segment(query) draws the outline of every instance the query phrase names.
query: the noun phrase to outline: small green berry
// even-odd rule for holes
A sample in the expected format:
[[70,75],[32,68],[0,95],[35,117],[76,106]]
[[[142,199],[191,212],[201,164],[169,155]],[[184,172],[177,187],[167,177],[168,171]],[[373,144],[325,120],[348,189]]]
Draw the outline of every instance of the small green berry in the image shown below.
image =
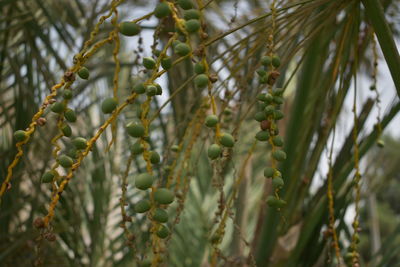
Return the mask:
[[67,154],[66,152],[67,156],[68,156],[74,159],[77,159],[78,157],[78,150],[74,148],[70,148],[72,149],[68,150]]
[[89,77],[89,70],[85,67],[81,67],[78,72],[78,76],[82,79],[83,79],[87,80]]
[[268,196],[267,200],[267,204],[271,207],[277,208],[281,208],[285,206],[286,204],[287,203],[283,200],[282,199],[278,199],[274,196]]
[[167,16],[171,14],[171,10],[169,6],[166,2],[160,2],[156,7],[154,11],[155,16],[158,18],[162,18]]
[[172,63],[173,63],[171,58],[167,56],[162,59],[161,60],[161,65],[164,70],[168,70],[172,67]]
[[67,100],[70,100],[73,96],[72,90],[68,89],[64,89],[62,95],[63,93],[63,98]]
[[72,141],[73,145],[77,148],[75,149],[81,150],[86,148],[87,146],[87,141],[86,139],[81,137],[78,137],[76,138]]
[[178,145],[174,145],[172,146],[171,147],[171,151],[175,152],[179,152],[180,149]]
[[138,155],[142,153],[143,153],[144,149],[142,145],[138,140],[137,142],[136,142],[130,146],[131,153],[134,155]]
[[257,112],[254,116],[254,119],[259,122],[264,121],[266,118],[266,113],[262,111],[259,111],[261,112]]
[[267,178],[272,178],[274,174],[275,170],[274,168],[270,167],[266,167],[264,170],[264,176]]
[[189,54],[191,50],[189,46],[185,43],[181,43],[177,44],[174,48],[174,52],[180,56],[185,56]]
[[142,173],[138,175],[135,180],[135,187],[141,190],[145,190],[151,187],[153,183],[154,179],[154,178],[151,174],[147,173]]
[[274,113],[274,119],[276,120],[280,120],[284,118],[284,113],[280,110],[275,110]]
[[208,115],[205,120],[205,125],[208,127],[215,127],[218,123],[219,120],[217,116],[215,115]]
[[70,168],[73,164],[73,159],[68,156],[64,155],[62,155],[58,158],[58,162],[62,167],[66,168]]
[[233,136],[227,133],[223,133],[220,138],[220,142],[223,146],[228,147],[233,147],[234,145],[234,141],[235,143]]
[[284,161],[286,158],[287,157],[286,154],[283,150],[275,150],[272,154],[273,158],[278,161]]
[[134,205],[134,209],[136,213],[144,213],[148,211],[151,207],[151,205],[150,201],[146,199],[143,199],[139,201]]
[[198,10],[194,9],[188,9],[190,10],[186,10],[183,15],[185,20],[197,19],[197,21],[200,17],[200,12]]
[[157,95],[158,89],[155,85],[148,85],[146,88],[146,92],[148,96],[153,96]]
[[46,172],[42,175],[41,180],[41,182],[44,183],[51,183],[56,175],[58,174],[55,170],[51,170]]
[[149,153],[150,161],[152,164],[156,164],[160,163],[160,155],[155,151],[150,151]]
[[383,148],[385,145],[384,141],[381,139],[380,138],[377,142],[377,145],[381,148]]
[[260,131],[256,134],[255,138],[259,141],[268,141],[268,140],[270,136],[268,132],[266,131]]
[[279,67],[281,63],[280,58],[276,55],[275,54],[272,58],[272,65],[276,68],[278,68]]
[[138,84],[133,87],[133,91],[138,94],[142,94],[146,92],[146,86],[142,83],[140,83]]
[[284,92],[284,88],[277,88],[273,91],[273,95],[276,96],[282,96]]
[[157,203],[162,204],[169,204],[173,202],[174,200],[174,193],[168,189],[164,188],[158,188],[154,193],[154,199]]
[[159,229],[156,233],[159,238],[164,239],[167,237],[168,237],[169,233],[169,230],[163,225],[161,225]]
[[64,136],[69,137],[72,135],[72,131],[71,127],[67,124],[63,124],[61,128],[61,130]]
[[224,109],[223,114],[228,116],[232,114],[232,109],[231,109],[228,107]]
[[212,144],[208,149],[208,157],[212,159],[214,159],[218,158],[221,154],[222,150],[220,146],[217,144]]
[[155,85],[157,89],[156,95],[162,95],[162,88],[159,84],[155,84]]
[[201,74],[205,72],[205,66],[201,63],[199,62],[195,64],[194,67],[194,72],[197,74]]
[[141,30],[141,27],[137,24],[133,22],[127,21],[126,21],[119,24],[119,30],[122,35],[129,36],[133,36],[139,34]]
[[261,94],[257,95],[257,100],[265,102],[266,100],[266,94]]
[[260,69],[256,69],[258,70],[256,71],[259,76],[262,77],[266,76],[267,72],[262,68],[258,68]]
[[75,112],[71,109],[68,108],[68,110],[67,108],[64,114],[65,119],[70,122],[76,122],[77,118]]
[[205,74],[200,74],[195,77],[194,82],[197,88],[205,88],[208,84],[209,79],[207,75]]
[[273,105],[270,105],[266,106],[264,110],[266,115],[273,115],[275,111],[275,107]]
[[154,211],[154,214],[152,216],[153,219],[158,222],[163,223],[167,222],[168,220],[168,214],[165,210],[160,208],[156,208]]
[[21,130],[18,130],[14,132],[14,138],[18,141],[16,142],[21,142],[25,140],[27,137],[27,135],[25,131]]
[[192,0],[178,0],[177,2],[180,7],[185,10],[190,9],[194,6],[193,5],[191,1]]
[[65,110],[65,104],[61,102],[57,102],[53,103],[50,107],[50,108],[52,112],[60,114],[61,113]]
[[271,57],[269,56],[263,56],[261,59],[261,63],[262,65],[267,67],[271,65],[272,61]]
[[280,136],[274,136],[272,139],[272,141],[275,146],[282,147],[284,143],[282,137]]
[[271,103],[273,100],[273,96],[269,93],[268,92],[265,96],[265,102],[267,103]]
[[108,114],[112,113],[115,109],[117,107],[118,103],[116,98],[107,98],[102,102],[102,106],[101,106],[103,114]]
[[283,104],[284,100],[281,96],[273,96],[273,101],[274,103],[279,105]]
[[284,185],[284,180],[280,177],[276,177],[278,178],[273,178],[272,180],[272,184],[275,189],[279,189],[283,187]]
[[156,63],[154,59],[150,57],[144,57],[143,60],[143,65],[145,68],[150,70],[155,68],[156,67]]
[[127,131],[130,136],[138,138],[144,136],[145,130],[144,126],[143,125],[132,122],[126,126]]
[[195,19],[190,19],[185,22],[185,27],[188,32],[191,33],[197,32],[200,28],[200,24],[199,20]]

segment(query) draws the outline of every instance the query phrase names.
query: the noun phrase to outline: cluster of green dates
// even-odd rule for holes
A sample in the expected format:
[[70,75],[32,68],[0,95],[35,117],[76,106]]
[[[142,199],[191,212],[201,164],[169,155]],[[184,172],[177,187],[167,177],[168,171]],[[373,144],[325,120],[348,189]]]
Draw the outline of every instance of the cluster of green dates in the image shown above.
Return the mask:
[[[208,149],[208,157],[213,160],[218,158],[221,156],[222,152],[222,147],[230,148],[234,147],[235,142],[234,138],[231,134],[227,133],[221,133],[219,137],[218,138],[219,143],[215,143],[210,145]],[[219,122],[219,120],[218,116],[214,115],[208,115],[205,120],[205,125],[210,128],[212,128],[216,127]]]
[[[152,196],[153,202],[146,198],[139,201],[135,204],[134,209],[136,213],[145,213],[150,211],[150,217],[156,224],[157,229],[156,234],[159,238],[164,239],[169,235],[169,230],[164,224],[168,222],[168,212],[162,207],[171,204],[174,200],[174,193],[170,190],[166,188],[158,188],[151,194]],[[146,190],[152,188],[153,182],[155,181],[155,177],[148,173],[142,173],[137,175],[135,179],[135,187],[141,190]],[[154,206],[152,209],[152,202]]]
[[280,66],[281,62],[279,56],[275,55],[271,55],[273,56],[264,56],[261,58],[261,62],[262,66],[256,71],[259,76],[259,80],[261,84],[267,84],[267,83],[272,85],[271,80],[276,80],[272,77],[274,74],[272,70],[277,68]]

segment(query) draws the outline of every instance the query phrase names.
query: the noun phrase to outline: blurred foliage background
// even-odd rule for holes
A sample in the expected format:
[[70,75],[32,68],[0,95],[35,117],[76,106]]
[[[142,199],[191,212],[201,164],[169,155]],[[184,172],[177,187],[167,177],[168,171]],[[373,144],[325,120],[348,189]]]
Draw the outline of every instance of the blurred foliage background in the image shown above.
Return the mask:
[[[333,164],[332,169],[336,224],[342,258],[346,255],[351,239],[354,210],[354,148],[352,104],[356,76],[358,141],[361,161],[360,241],[359,246],[361,266],[400,266],[400,171],[399,136],[390,131],[382,137],[375,126],[379,115],[383,131],[389,126],[400,110],[400,103],[378,44],[379,57],[377,90],[381,92],[380,102],[369,88],[372,83],[374,29],[369,22],[373,14],[367,13],[360,1],[336,0],[278,0],[276,48],[283,61],[278,86],[285,87],[284,119],[279,124],[288,157],[280,168],[286,184],[281,194],[288,204],[280,213],[267,207],[265,200],[271,189],[271,183],[263,177],[263,170],[269,159],[267,145],[259,143],[247,162],[248,153],[259,127],[253,118],[256,109],[256,97],[261,88],[254,74],[261,56],[265,52],[267,31],[271,26],[268,0],[237,1],[199,1],[209,2],[204,11],[209,39],[206,57],[218,79],[214,86],[222,127],[235,133],[236,143],[232,155],[218,166],[212,166],[205,152],[211,140],[209,131],[204,126],[189,155],[190,159],[181,174],[188,182],[187,195],[181,215],[177,202],[170,208],[171,218],[178,217],[164,260],[165,266],[208,266],[213,249],[212,236],[218,221],[217,207],[221,200],[221,193],[215,183],[215,179],[222,181],[225,197],[232,194],[239,171],[243,170],[244,178],[238,188],[238,196],[231,209],[224,237],[220,246],[218,266],[283,266],[338,266],[337,260],[325,233],[328,221],[327,187],[328,151],[333,148]],[[0,0],[0,182],[6,175],[8,166],[16,153],[12,133],[17,129],[25,129],[50,89],[73,63],[73,55],[80,51],[97,21],[109,9],[110,1],[94,0]],[[136,252],[126,245],[126,239],[120,227],[121,219],[119,207],[121,180],[129,155],[129,146],[134,141],[124,132],[123,125],[137,117],[137,108],[142,100],[138,99],[120,115],[116,141],[109,151],[105,149],[111,138],[111,131],[105,131],[60,198],[52,228],[57,235],[56,242],[42,244],[40,251],[45,266],[135,266],[136,259],[151,254],[146,219],[131,208],[142,196],[132,185],[136,174],[144,170],[145,162],[135,157],[128,179],[127,212],[133,219],[128,228],[135,234]],[[56,134],[55,115],[46,111],[47,125],[38,128],[30,142],[24,148],[24,156],[14,171],[11,189],[3,196],[0,209],[0,266],[31,266],[37,258],[37,231],[32,224],[36,217],[45,215],[50,200],[51,186],[40,183],[40,178],[53,162],[50,141]],[[156,116],[151,129],[151,147],[162,155],[162,164],[156,168],[157,176],[166,180],[165,167],[176,158],[182,160],[189,138],[183,134],[207,92],[194,89],[192,62],[187,60],[174,67],[160,80],[165,92],[152,102],[151,114]],[[70,104],[79,116],[73,127],[74,136],[92,137],[105,119],[99,107],[102,100],[111,95],[115,64],[112,57],[113,46],[107,44],[86,63],[91,75],[88,81],[77,80],[73,86],[74,97]],[[118,97],[123,100],[130,94],[134,82],[146,76],[141,65],[141,58],[152,54],[151,45],[161,47],[167,40],[167,33],[155,34],[158,21],[154,17],[141,23],[143,30],[140,37],[122,39]],[[151,12],[157,1],[126,1],[119,9],[119,20],[131,20]],[[382,0],[385,18],[396,40],[400,29],[399,2],[392,0]],[[104,38],[113,26],[106,21],[96,38]],[[180,142],[184,144],[181,153],[173,153],[169,147]],[[173,93],[173,98],[161,112],[156,112]],[[62,138],[63,150],[71,146],[67,138]],[[378,138],[386,144],[382,149],[376,145]],[[333,130],[337,134],[332,148]],[[164,21],[167,29],[173,21]],[[390,67],[391,75],[397,71]]]

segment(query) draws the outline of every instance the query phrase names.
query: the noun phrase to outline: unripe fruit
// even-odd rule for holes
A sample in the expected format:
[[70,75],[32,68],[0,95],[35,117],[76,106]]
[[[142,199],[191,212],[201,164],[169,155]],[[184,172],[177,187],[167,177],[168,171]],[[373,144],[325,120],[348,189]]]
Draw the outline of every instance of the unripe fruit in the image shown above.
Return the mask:
[[169,233],[169,230],[163,225],[161,225],[159,229],[156,233],[159,238],[164,239],[167,237],[168,237]]
[[168,214],[165,210],[160,208],[156,208],[154,211],[154,214],[152,216],[153,220],[158,221],[156,222],[164,223],[168,221]]
[[215,127],[218,123],[218,117],[215,115],[208,115],[205,120],[205,125],[208,127]]
[[218,158],[221,154],[222,150],[220,146],[217,144],[212,144],[208,149],[208,157],[212,159],[214,159]]
[[71,127],[67,124],[63,124],[61,128],[61,130],[64,136],[69,137],[72,135],[72,131]]
[[191,19],[185,22],[185,27],[188,32],[191,33],[197,32],[200,28],[200,24],[199,20],[195,19]]
[[172,66],[172,60],[171,58],[167,56],[168,57],[163,57],[165,58],[161,59],[161,65],[164,70],[169,70]]
[[65,155],[61,155],[58,159],[58,163],[63,167],[65,168],[69,168],[73,165],[73,161],[72,158],[69,157]]
[[232,109],[231,109],[227,107],[227,108],[224,109],[223,114],[228,116],[229,115],[233,114],[232,113]]
[[256,99],[257,97],[257,100],[265,102],[266,100],[266,94],[260,94],[258,95],[257,95]]
[[171,151],[175,152],[179,152],[180,149],[178,145],[174,145],[172,146],[171,147]]
[[276,55],[275,54],[272,58],[272,65],[276,68],[278,68],[279,67],[281,63],[280,58]]
[[75,112],[71,109],[67,109],[64,114],[65,119],[70,122],[76,122],[77,118]]
[[257,112],[254,116],[254,119],[259,122],[264,121],[266,118],[266,113],[262,111],[259,111],[261,112]]
[[146,88],[144,84],[142,83],[138,83],[140,84],[135,85],[133,89],[134,92],[138,94],[142,94],[146,92]]
[[81,150],[86,148],[87,146],[87,141],[86,139],[81,137],[78,137],[76,138],[72,141],[73,145],[77,148],[75,149]]
[[223,146],[228,147],[233,147],[234,145],[234,140],[233,136],[227,133],[223,133],[220,138],[220,142]]
[[74,149],[76,148],[71,148],[67,153],[66,152],[67,156],[72,157],[70,158],[77,159],[78,157],[78,150]]
[[157,89],[156,95],[162,95],[162,88],[159,84],[155,84],[155,85]]
[[271,57],[269,56],[263,56],[261,59],[261,64],[267,67],[271,65],[272,61]]
[[276,120],[280,120],[284,118],[284,113],[280,110],[275,110],[274,113],[274,119]]
[[169,5],[165,2],[160,2],[156,7],[154,11],[154,15],[158,18],[162,18],[168,16],[171,12]]
[[18,141],[16,142],[21,142],[25,140],[27,136],[26,132],[22,130],[18,130],[14,132],[14,138]]
[[145,199],[139,201],[134,205],[134,209],[136,213],[142,213],[146,212],[151,208],[151,204],[149,200]]
[[264,110],[266,115],[270,115],[274,114],[275,108],[273,105],[270,105],[266,106]]
[[385,145],[384,141],[381,139],[380,138],[377,142],[377,145],[381,148],[383,148]]
[[260,83],[263,84],[264,84],[268,83],[268,77],[266,76],[261,76],[259,80]]
[[177,45],[182,43],[182,42],[178,40],[174,40],[172,43],[172,47],[175,48]]
[[189,9],[191,10],[186,10],[184,13],[184,18],[185,20],[198,19],[200,18],[200,12],[198,10],[194,9]]
[[260,126],[261,130],[265,131],[269,129],[271,125],[271,122],[268,120],[264,120],[260,122]]
[[136,188],[143,190],[145,190],[151,187],[153,183],[154,179],[154,178],[151,174],[147,173],[142,173],[138,175],[135,180],[135,184]]
[[272,140],[272,141],[275,146],[282,147],[284,143],[282,137],[278,136],[274,136]]
[[286,158],[286,153],[282,150],[275,150],[272,154],[273,158],[278,161],[284,161]]
[[197,74],[201,74],[205,72],[205,67],[201,62],[200,64],[199,62],[195,64],[194,67],[194,72]]
[[133,36],[139,34],[141,30],[141,27],[137,24],[133,22],[127,21],[126,21],[119,24],[119,30],[122,35],[129,36]]
[[266,76],[267,72],[262,68],[258,68],[260,69],[256,69],[258,70],[256,71],[259,76],[262,77]]
[[267,178],[272,178],[274,174],[275,170],[274,168],[270,167],[266,167],[264,170],[264,176]]
[[272,196],[268,196],[267,200],[267,204],[271,207],[277,208],[281,208],[286,205],[286,202],[285,201],[281,199],[277,199],[276,197]]
[[180,7],[185,10],[190,9],[194,6],[193,5],[191,1],[192,0],[178,0],[177,2]]
[[189,46],[185,43],[181,43],[177,44],[174,48],[174,52],[179,55],[181,56],[185,56],[189,54],[190,52],[191,51]]
[[266,93],[268,94],[265,94],[265,102],[267,103],[271,103],[273,101],[273,97],[270,93]]
[[174,193],[168,189],[164,188],[158,188],[154,193],[154,200],[159,204],[169,204],[173,202],[174,200]]
[[205,88],[208,84],[209,79],[207,75],[205,74],[200,74],[195,77],[194,82],[197,88]]
[[268,141],[269,137],[270,137],[268,132],[266,131],[260,131],[256,134],[255,138],[260,141]]
[[132,122],[126,126],[127,131],[130,136],[138,138],[143,136],[145,132],[145,129],[143,125]]
[[63,93],[63,98],[67,100],[71,99],[73,96],[72,90],[68,89],[64,89],[62,95]]
[[281,96],[273,96],[273,102],[279,105],[283,104],[284,100]]
[[280,177],[276,177],[278,178],[273,178],[272,180],[272,184],[275,189],[279,189],[283,187],[284,185],[284,180]]
[[146,94],[149,96],[154,96],[156,95],[158,90],[156,86],[154,85],[148,85],[146,88]]
[[154,59],[150,57],[144,57],[143,60],[143,64],[146,69],[154,69],[156,67],[156,63]]
[[284,88],[277,88],[273,91],[273,95],[276,96],[282,96],[282,95],[284,92]]
[[50,108],[52,112],[60,114],[61,113],[65,110],[65,104],[61,102],[57,102],[53,103],[50,107]]
[[78,72],[78,76],[82,79],[83,79],[87,80],[89,77],[89,70],[85,67],[81,67]]
[[160,155],[155,151],[150,151],[149,154],[150,162],[153,164],[158,164],[160,161]]
[[107,98],[102,102],[102,106],[101,106],[103,114],[108,114],[112,113],[115,109],[117,107],[118,103],[116,98]]
[[131,153],[135,155],[139,155],[139,154],[143,153],[144,149],[142,145],[138,140],[136,143],[135,141],[135,143],[131,145],[130,150],[131,148]]
[[48,183],[52,182],[54,178],[58,173],[56,171],[52,170],[50,171],[48,171],[42,175],[41,180],[42,183]]

